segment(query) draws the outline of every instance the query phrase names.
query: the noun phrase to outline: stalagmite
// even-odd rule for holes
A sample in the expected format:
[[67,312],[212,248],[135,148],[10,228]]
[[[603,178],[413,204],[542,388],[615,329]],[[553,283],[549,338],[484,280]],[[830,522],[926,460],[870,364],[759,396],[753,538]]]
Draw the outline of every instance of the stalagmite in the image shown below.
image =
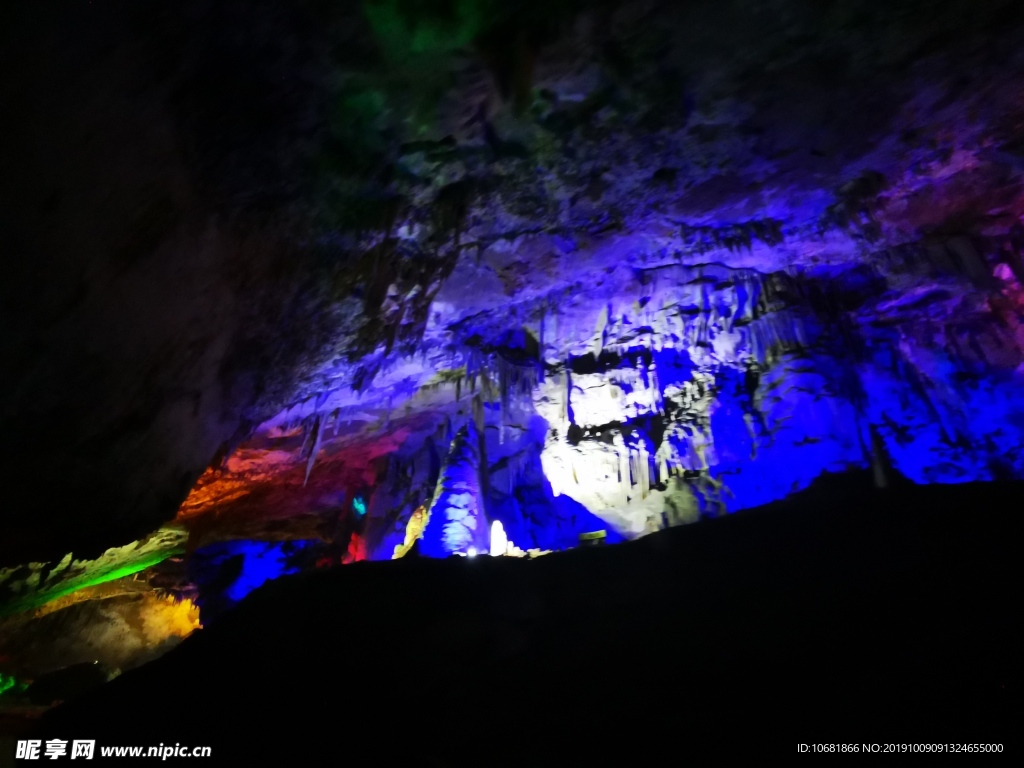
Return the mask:
[[486,550],[488,533],[483,504],[481,469],[483,465],[480,453],[481,443],[474,421],[470,420],[456,435],[438,480],[429,511],[430,517],[423,535],[422,551],[425,556],[444,557],[456,553],[466,553],[471,548],[481,551]]
[[491,525],[490,542],[490,552],[491,556],[505,556],[510,542],[500,521],[495,520]]

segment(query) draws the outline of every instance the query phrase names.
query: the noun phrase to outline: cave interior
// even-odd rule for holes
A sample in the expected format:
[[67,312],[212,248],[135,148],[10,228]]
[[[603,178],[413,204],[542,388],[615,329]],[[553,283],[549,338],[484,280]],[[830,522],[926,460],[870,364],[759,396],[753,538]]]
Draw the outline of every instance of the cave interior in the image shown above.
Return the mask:
[[[1015,0],[841,0],[830,5],[790,0],[235,0],[140,4],[98,0],[44,11],[34,3],[0,9],[0,240],[8,253],[0,286],[0,423],[9,449],[0,465],[0,739],[92,729],[116,743],[194,735],[240,755],[249,728],[316,743],[335,723],[359,721],[361,747],[373,758],[492,764],[557,732],[573,748],[662,738],[684,757],[722,731],[798,739],[1008,739],[1020,709],[1019,631],[1013,629],[1024,452],[1024,15]],[[227,725],[223,711],[245,712],[246,728]]]

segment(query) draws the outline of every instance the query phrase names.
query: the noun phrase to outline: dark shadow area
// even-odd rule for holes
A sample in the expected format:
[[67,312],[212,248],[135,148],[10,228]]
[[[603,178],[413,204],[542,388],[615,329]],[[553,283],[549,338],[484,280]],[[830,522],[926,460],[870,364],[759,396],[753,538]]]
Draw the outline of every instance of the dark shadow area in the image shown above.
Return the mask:
[[166,656],[48,714],[36,729],[40,738],[95,738],[98,744],[189,744],[213,746],[213,764],[238,764],[256,758],[299,764],[324,756],[348,765],[580,765],[596,757],[625,765],[672,763],[697,758],[792,756],[796,743],[1001,742],[1010,754],[1020,724],[1020,501],[1024,484],[1004,483],[898,487],[876,492],[864,474],[825,478],[800,495],[759,509],[654,534],[636,542],[549,555],[534,561],[480,557],[367,563],[268,583],[211,627],[199,632]]

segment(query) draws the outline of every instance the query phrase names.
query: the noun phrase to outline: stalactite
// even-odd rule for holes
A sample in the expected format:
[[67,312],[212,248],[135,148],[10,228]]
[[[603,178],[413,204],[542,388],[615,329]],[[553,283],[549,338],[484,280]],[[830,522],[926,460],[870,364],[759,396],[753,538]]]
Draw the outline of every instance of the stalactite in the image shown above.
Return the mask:
[[597,324],[595,331],[595,340],[594,345],[591,351],[594,354],[595,358],[599,357],[603,349],[606,336],[606,331],[609,315],[610,305],[607,305],[602,308],[598,317]]
[[538,343],[539,351],[538,355],[539,361],[539,377],[541,382],[544,382],[545,372],[546,346],[545,335],[546,318],[548,309],[548,300],[546,296],[542,304],[538,333],[539,337]]
[[474,395],[472,402],[472,417],[476,427],[479,432],[482,433],[485,427],[485,417],[483,401],[482,397],[479,395]]
[[613,445],[618,459],[620,487],[622,495],[623,503],[628,503],[631,490],[631,486],[629,453],[629,449],[624,443],[620,435],[616,435]]
[[[557,346],[558,340],[562,338],[560,334],[558,305],[557,302],[551,313],[552,327],[551,332],[551,336]],[[557,348],[556,350],[556,359],[557,357]]]
[[326,402],[329,397],[330,392],[324,391],[318,394],[314,407],[314,411],[319,411]]
[[311,426],[313,433],[312,447],[308,456],[303,486],[305,486],[308,482],[309,477],[320,449],[323,431],[323,427],[324,419],[317,413]]
[[571,372],[571,358],[568,358],[564,364],[563,370],[566,381],[562,406],[562,418],[563,422],[571,422],[571,406],[570,401],[572,385]]
[[650,462],[645,445],[641,441],[638,451],[638,468],[640,472],[640,478],[641,498],[645,499],[649,493],[650,489]]
[[509,376],[509,367],[506,361],[500,355],[496,355],[496,359],[498,371],[499,389],[500,396],[499,403],[499,444],[504,444],[509,404],[509,389],[510,385]]

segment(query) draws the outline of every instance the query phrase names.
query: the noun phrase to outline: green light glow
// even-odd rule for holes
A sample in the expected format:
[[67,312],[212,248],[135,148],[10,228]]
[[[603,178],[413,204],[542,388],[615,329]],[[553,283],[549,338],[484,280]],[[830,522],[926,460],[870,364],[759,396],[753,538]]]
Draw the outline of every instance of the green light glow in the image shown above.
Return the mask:
[[[53,583],[33,588],[22,586],[23,592],[14,591],[16,597],[7,604],[0,607],[0,617],[36,609],[85,588],[96,586],[140,572],[184,551],[185,532],[162,528],[157,534],[140,542],[109,550],[96,560],[88,561],[71,561],[70,555],[50,573],[49,580]],[[0,584],[4,580],[0,572]]]
[[23,691],[27,688],[26,684],[20,682],[12,676],[0,672],[0,697],[7,693],[19,693]]
[[157,552],[151,554],[148,558],[119,567],[109,572],[97,574],[82,581],[78,581],[48,596],[46,602],[65,596],[81,589],[98,585],[137,573],[161,562],[176,552]]
[[491,0],[462,0],[410,3],[399,0],[365,0],[364,9],[374,31],[386,52],[392,57],[400,60],[412,56],[452,52],[469,44],[484,28],[494,4]]

